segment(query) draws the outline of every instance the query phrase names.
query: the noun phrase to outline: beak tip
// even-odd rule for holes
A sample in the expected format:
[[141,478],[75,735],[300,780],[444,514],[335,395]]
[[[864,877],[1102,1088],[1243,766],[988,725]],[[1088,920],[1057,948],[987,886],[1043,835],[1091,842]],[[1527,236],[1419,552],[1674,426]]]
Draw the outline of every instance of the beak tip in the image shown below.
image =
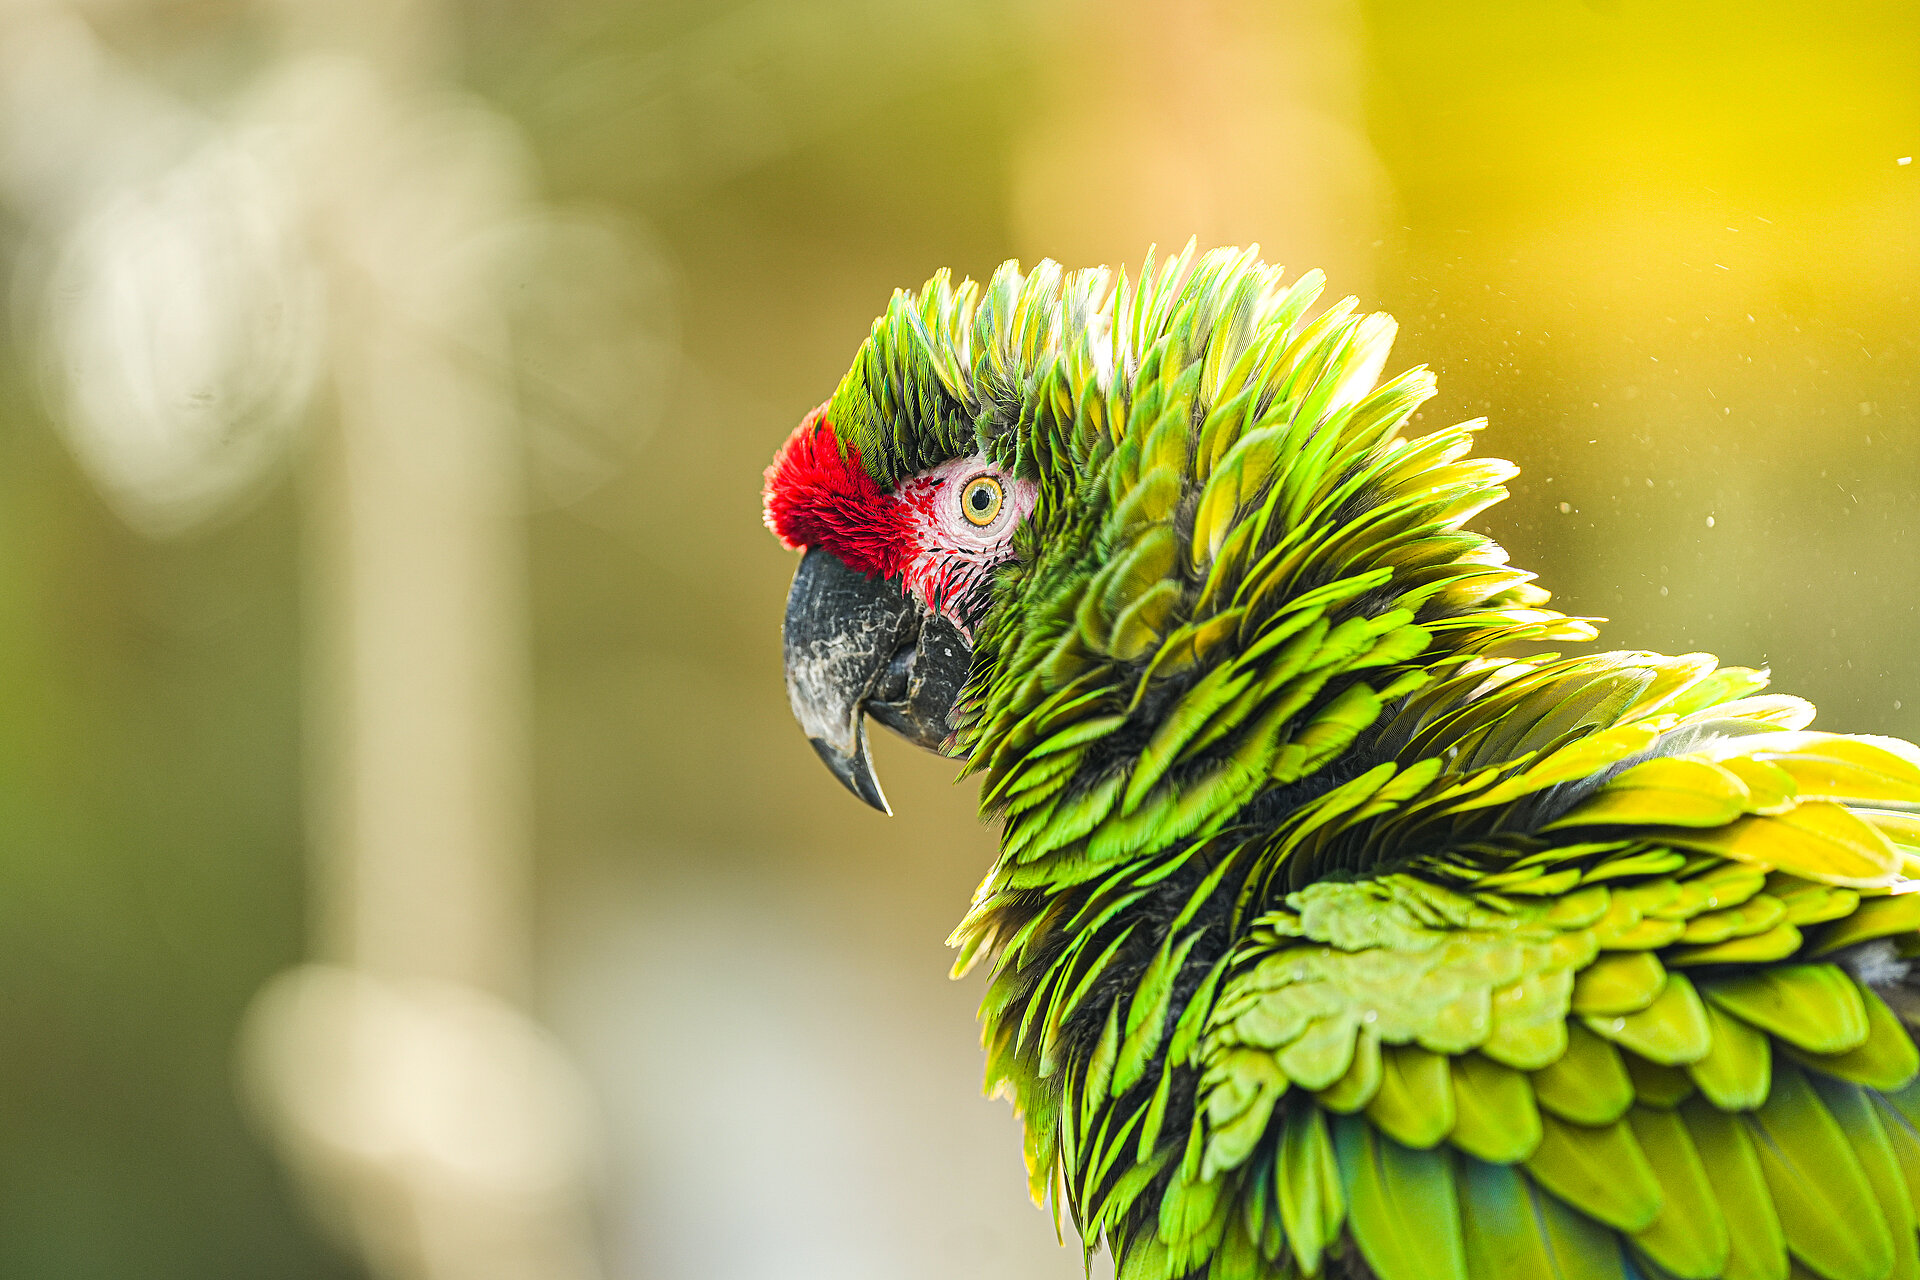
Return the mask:
[[857,739],[853,753],[844,753],[821,738],[810,737],[809,742],[820,759],[848,790],[865,803],[882,814],[891,817],[892,813],[867,755],[863,731]]

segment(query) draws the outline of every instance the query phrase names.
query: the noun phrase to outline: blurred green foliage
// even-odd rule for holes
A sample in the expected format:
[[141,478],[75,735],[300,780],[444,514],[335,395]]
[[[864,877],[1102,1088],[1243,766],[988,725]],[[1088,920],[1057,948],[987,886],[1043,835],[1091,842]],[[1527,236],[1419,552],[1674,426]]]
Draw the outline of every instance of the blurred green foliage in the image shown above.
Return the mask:
[[300,955],[302,849],[297,748],[297,663],[292,494],[279,494],[236,524],[185,544],[156,546],[117,526],[9,376],[0,401],[0,749],[0,1113],[0,1274],[27,1277],[337,1276],[352,1272],[312,1240],[236,1107],[231,1059],[234,1028],[259,982]]

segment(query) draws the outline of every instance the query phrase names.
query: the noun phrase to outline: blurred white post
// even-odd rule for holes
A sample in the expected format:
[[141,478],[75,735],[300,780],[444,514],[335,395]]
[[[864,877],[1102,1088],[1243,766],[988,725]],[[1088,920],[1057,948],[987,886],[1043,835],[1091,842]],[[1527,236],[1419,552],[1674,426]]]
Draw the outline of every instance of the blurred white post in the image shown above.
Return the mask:
[[529,994],[531,905],[524,489],[506,311],[488,238],[532,207],[528,166],[509,127],[439,83],[448,41],[435,3],[306,0],[284,7],[289,60],[263,95],[262,114],[288,142],[329,286],[332,385],[307,474],[314,921],[321,964],[287,975],[261,996],[250,1037],[256,1078],[291,1162],[377,1272],[394,1280],[590,1280],[598,1274],[584,1169],[592,1145],[583,1090],[557,1047],[514,1006]]
[[435,3],[307,0],[284,9],[293,59],[267,96],[267,112],[291,138],[329,285],[332,393],[307,474],[315,939],[324,965],[297,972],[263,995],[255,1039],[259,1076],[293,1161],[381,1274],[400,1280],[589,1280],[598,1273],[582,1168],[591,1145],[582,1090],[557,1048],[513,1006],[529,994],[531,901],[524,484],[505,307],[487,237],[530,207],[528,167],[509,128],[437,82],[447,44]]
[[448,226],[418,227],[417,210],[393,207],[392,175],[378,165],[352,176],[367,185],[335,192],[321,229],[331,262],[332,412],[319,429],[307,475],[315,783],[311,804],[316,836],[315,933],[321,954],[388,976],[448,978],[517,999],[528,992],[530,890],[524,497],[505,322],[478,255],[417,241],[419,231],[470,232],[502,211],[468,207]]

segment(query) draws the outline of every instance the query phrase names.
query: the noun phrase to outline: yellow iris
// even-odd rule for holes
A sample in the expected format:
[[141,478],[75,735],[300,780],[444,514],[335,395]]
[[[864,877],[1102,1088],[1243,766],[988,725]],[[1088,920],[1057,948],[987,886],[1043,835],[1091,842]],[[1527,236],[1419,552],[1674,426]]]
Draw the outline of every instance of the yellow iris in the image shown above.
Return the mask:
[[981,475],[969,480],[961,494],[961,510],[972,525],[984,527],[991,524],[1000,512],[1004,499],[1003,488],[999,481],[991,476]]

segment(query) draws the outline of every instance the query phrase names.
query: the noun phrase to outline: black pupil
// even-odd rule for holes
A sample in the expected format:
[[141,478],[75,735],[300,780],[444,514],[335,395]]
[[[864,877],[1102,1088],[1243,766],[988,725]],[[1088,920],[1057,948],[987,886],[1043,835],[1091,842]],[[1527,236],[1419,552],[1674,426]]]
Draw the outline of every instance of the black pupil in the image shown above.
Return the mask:
[[991,503],[991,497],[987,486],[982,485],[975,488],[971,496],[971,505],[976,512],[984,512]]

